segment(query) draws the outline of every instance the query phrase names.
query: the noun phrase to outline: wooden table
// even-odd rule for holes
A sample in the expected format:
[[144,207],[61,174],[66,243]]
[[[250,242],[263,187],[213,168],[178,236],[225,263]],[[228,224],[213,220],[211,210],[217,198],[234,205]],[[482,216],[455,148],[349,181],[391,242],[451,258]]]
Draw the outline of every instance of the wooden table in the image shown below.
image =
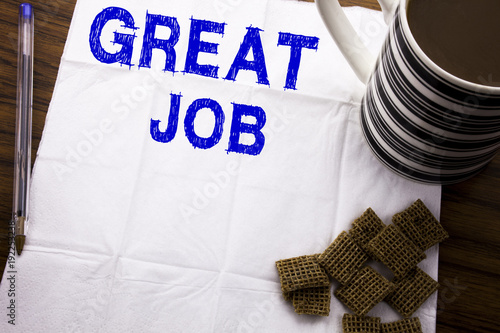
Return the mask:
[[[439,279],[441,286],[438,297],[438,332],[500,332],[500,289],[498,285],[500,281],[500,154],[482,173],[472,179],[456,185],[443,187],[441,221],[452,237],[440,246]],[[0,47],[0,174],[2,181],[0,188],[0,270],[0,276],[5,265],[8,249],[7,226],[11,217],[12,199],[15,113],[16,101],[17,23],[19,0],[1,0],[0,5],[0,29],[2,33],[2,42]],[[35,32],[36,36],[35,45],[34,101],[33,112],[33,161],[39,144],[59,65],[61,55],[76,0],[50,0],[33,3],[36,13]],[[379,5],[374,0],[341,1],[343,5],[363,5],[370,8],[379,9]]]

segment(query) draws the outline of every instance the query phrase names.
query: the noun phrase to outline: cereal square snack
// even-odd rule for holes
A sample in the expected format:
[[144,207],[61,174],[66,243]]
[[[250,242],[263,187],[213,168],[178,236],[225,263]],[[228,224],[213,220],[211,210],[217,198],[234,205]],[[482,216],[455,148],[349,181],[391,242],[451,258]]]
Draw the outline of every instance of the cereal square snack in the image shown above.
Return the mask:
[[381,333],[423,333],[422,330],[420,321],[418,317],[413,318],[405,319],[394,322],[388,323],[381,323]]
[[421,200],[419,199],[402,212],[394,215],[392,219],[394,224],[399,227],[402,232],[420,248],[424,251],[436,244],[448,238],[449,235],[439,222]]
[[381,262],[389,268],[393,272],[396,277],[403,277],[411,270],[416,267],[417,264],[426,257],[423,251],[419,248],[411,241],[394,225],[388,225],[373,239],[368,244],[369,251],[375,256],[377,260]]
[[319,264],[326,270],[328,274],[342,284],[348,283],[353,276],[368,259],[368,255],[356,244],[346,231],[343,231],[329,246],[324,252],[319,255],[318,260]]
[[399,220],[412,220],[417,218],[420,219],[435,218],[434,216],[421,200],[422,199],[418,199],[410,206],[403,211],[394,215],[392,219],[394,223]]
[[330,312],[330,303],[331,299],[330,286],[323,286],[325,287],[309,288],[296,290],[292,292],[293,298],[292,302],[294,307],[297,314],[303,314],[324,316],[328,316]]
[[368,208],[362,215],[353,222],[349,234],[354,241],[371,257],[374,257],[369,251],[367,247],[370,240],[371,240],[382,231],[385,225],[379,217],[375,213],[372,208]]
[[329,286],[329,278],[325,271],[319,264],[317,259],[317,255],[306,255],[304,256],[296,257],[277,261],[276,264],[280,278],[281,288],[284,293],[295,290],[307,288]]
[[344,314],[342,320],[343,333],[380,333],[381,325],[381,318],[377,317],[358,316],[350,314]]
[[366,250],[369,241],[374,238],[377,234],[381,232],[385,225],[382,221],[371,208],[368,208],[362,215],[353,222],[349,233],[352,238],[362,249]]
[[392,281],[396,286],[395,290],[388,295],[385,300],[388,303],[404,317],[410,317],[425,301],[430,296],[438,289],[439,283],[433,279],[426,273],[418,267],[402,278],[396,278]]
[[394,222],[407,237],[415,243],[418,247],[424,251],[448,238],[449,236],[445,229],[442,226],[434,217],[430,217],[426,219],[421,219],[417,218],[408,220],[400,219]]
[[339,287],[334,293],[337,298],[341,301],[357,315],[362,316],[366,315],[371,309],[385,298],[394,288],[393,284],[369,266],[366,266],[358,272],[348,284]]

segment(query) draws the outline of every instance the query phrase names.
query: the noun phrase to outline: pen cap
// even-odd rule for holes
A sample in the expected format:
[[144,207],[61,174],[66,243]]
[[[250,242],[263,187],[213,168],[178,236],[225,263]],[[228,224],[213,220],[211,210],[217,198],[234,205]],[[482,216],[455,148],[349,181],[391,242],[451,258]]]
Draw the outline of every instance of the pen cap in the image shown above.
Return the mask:
[[27,3],[23,3],[21,4],[20,5],[20,16],[22,16],[26,18],[30,18],[34,15],[31,14],[33,13],[31,4]]
[[31,5],[27,3],[24,3],[19,6],[19,37],[18,41],[19,45],[19,55],[32,55],[33,51],[34,20],[34,14],[33,9]]

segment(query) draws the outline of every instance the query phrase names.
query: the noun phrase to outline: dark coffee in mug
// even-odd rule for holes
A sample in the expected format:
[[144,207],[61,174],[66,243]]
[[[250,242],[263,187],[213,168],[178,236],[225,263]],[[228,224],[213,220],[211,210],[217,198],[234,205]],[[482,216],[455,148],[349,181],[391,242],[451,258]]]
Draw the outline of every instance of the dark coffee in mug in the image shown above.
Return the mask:
[[353,27],[347,24],[345,14],[337,0],[314,0],[317,6],[325,25],[361,82],[367,84],[360,110],[360,124],[366,142],[376,157],[387,167],[398,174],[409,179],[429,184],[450,184],[460,182],[477,174],[495,155],[500,149],[500,0],[379,0],[386,20],[390,22],[388,32],[381,51],[375,59],[359,39]]
[[410,0],[407,11],[408,22],[412,33],[416,41],[422,50],[433,62],[452,75],[471,82],[489,86],[500,86],[500,0]]

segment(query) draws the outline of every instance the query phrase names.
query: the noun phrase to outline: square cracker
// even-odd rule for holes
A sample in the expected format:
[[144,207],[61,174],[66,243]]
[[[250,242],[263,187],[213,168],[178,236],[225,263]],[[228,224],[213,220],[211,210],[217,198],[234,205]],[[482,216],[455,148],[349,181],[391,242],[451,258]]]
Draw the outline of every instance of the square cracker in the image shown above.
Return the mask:
[[329,286],[329,278],[325,271],[319,264],[317,259],[317,255],[306,255],[304,256],[296,257],[277,261],[276,263],[281,283],[281,288],[286,298],[285,293],[299,289],[318,287]]
[[343,333],[357,333],[361,332],[366,333],[380,333],[381,325],[381,320],[379,317],[375,317],[359,316],[347,313],[343,315],[342,321]]
[[385,226],[383,222],[377,215],[372,208],[368,208],[363,214],[352,223],[352,228],[348,231],[352,238],[361,248],[365,249],[369,241],[374,238],[377,234],[381,232]]
[[423,251],[419,248],[410,240],[394,225],[388,225],[373,239],[368,244],[368,249],[376,258],[379,261],[388,267],[393,272],[396,277],[403,277],[417,265],[421,261],[426,257]]
[[324,252],[319,255],[318,260],[319,264],[326,270],[328,274],[342,284],[348,283],[361,267],[368,259],[368,255],[356,244],[346,231],[343,231],[329,246]]
[[409,317],[439,288],[439,283],[433,279],[426,273],[418,267],[413,270],[403,278],[396,278],[391,281],[397,286],[386,298],[385,301],[389,304],[402,315],[405,317]]
[[362,249],[371,257],[375,257],[368,251],[368,243],[384,229],[385,225],[381,219],[377,215],[372,208],[368,208],[362,215],[353,222],[349,234],[354,241]]
[[450,237],[444,228],[420,199],[418,199],[409,207],[403,211],[394,215],[392,219],[393,223],[400,228],[402,232],[420,248],[424,251],[436,244]]
[[357,315],[362,316],[366,315],[371,309],[385,298],[395,287],[392,283],[369,266],[366,266],[358,272],[348,284],[339,287],[334,293],[337,298],[341,301]]
[[330,286],[324,286],[326,287],[308,288],[296,290],[292,292],[292,302],[296,313],[299,314],[317,315],[322,316],[328,316],[330,312],[330,303],[331,299]]
[[394,322],[388,323],[381,323],[381,333],[423,333],[422,330],[420,321],[418,317],[413,318],[405,319]]

